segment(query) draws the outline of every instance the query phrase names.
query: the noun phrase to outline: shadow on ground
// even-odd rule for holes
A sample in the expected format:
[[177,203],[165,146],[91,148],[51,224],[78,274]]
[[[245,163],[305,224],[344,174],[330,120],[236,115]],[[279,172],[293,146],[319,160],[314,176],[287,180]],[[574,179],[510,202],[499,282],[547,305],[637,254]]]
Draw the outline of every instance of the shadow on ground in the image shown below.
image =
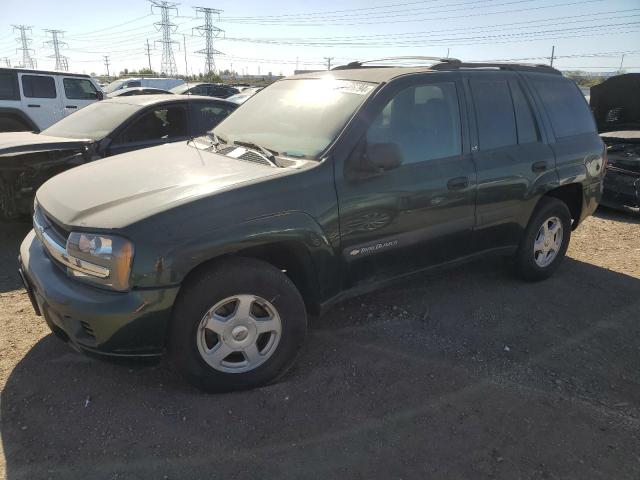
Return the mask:
[[[17,260],[19,253],[19,248],[22,241],[27,234],[32,228],[30,223],[24,222],[4,223],[0,221],[0,244],[2,247],[0,250],[0,264],[3,268],[0,272],[0,293],[2,293],[23,288],[17,272]],[[13,268],[3,269],[6,265],[13,266]]]
[[345,478],[381,479],[510,478],[637,478],[640,473],[640,323],[640,280],[568,259],[555,277],[543,283],[524,284],[512,279],[499,262],[490,261],[418,279],[344,303],[314,323],[308,343],[295,369],[277,384],[252,391],[223,395],[204,395],[188,387],[165,363],[152,367],[133,367],[104,363],[78,355],[51,335],[41,339],[14,369],[1,396],[2,436],[9,480],[44,478],[60,479]]

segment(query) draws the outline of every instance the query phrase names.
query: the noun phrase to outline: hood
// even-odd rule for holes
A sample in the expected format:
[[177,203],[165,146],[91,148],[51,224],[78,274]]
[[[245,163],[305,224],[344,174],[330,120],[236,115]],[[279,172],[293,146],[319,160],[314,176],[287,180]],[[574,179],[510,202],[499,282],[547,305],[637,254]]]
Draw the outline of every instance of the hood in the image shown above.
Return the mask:
[[590,103],[597,125],[599,132],[627,130],[640,130],[640,73],[632,73],[611,77],[599,85],[591,87]]
[[202,197],[211,195],[238,185],[286,173],[290,169],[274,167],[227,157],[208,151],[199,150],[191,144],[181,142],[137,151],[104,159],[69,170],[47,181],[38,191],[36,196],[39,203],[45,211],[63,225],[107,229],[121,228],[160,212]]
[[58,150],[76,149],[93,142],[93,140],[87,139],[74,139],[48,136],[29,132],[4,132],[0,134],[0,156],[10,156],[28,153]]

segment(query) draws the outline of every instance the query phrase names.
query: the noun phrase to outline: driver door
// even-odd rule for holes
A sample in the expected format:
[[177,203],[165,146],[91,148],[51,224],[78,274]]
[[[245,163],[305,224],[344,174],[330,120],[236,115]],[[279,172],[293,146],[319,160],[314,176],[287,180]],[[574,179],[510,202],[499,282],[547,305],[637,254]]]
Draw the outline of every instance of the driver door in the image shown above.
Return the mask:
[[369,119],[355,147],[344,163],[343,168],[336,167],[336,183],[340,214],[340,239],[346,274],[346,288],[381,280],[449,261],[469,254],[474,222],[476,190],[476,172],[467,139],[468,133],[462,86],[456,77],[440,73],[433,82],[424,75],[401,80],[388,85],[360,115]]

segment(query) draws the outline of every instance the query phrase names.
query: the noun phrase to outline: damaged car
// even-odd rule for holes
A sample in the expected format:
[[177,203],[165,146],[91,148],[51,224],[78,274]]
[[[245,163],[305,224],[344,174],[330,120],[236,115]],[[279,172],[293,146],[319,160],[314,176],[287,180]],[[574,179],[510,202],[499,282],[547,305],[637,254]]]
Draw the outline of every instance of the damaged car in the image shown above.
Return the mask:
[[39,134],[28,132],[12,132],[0,133],[0,218],[7,220],[18,218],[31,212],[35,190],[48,179],[64,171],[87,162],[118,154],[171,142],[184,141],[204,134],[213,128],[237,108],[237,104],[220,99],[193,96],[180,98],[173,95],[145,95],[110,99],[90,105],[52,125]]
[[609,78],[604,82],[591,88],[591,105],[600,135],[607,146],[608,163],[604,180],[602,204],[611,208],[640,212],[640,73],[630,73]]

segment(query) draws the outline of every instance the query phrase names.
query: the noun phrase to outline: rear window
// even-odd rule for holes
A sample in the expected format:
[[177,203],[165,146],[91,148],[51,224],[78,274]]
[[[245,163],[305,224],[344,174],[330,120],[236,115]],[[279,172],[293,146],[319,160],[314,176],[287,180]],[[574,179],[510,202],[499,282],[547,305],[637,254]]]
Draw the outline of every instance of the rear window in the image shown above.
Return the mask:
[[559,138],[588,133],[595,133],[596,129],[592,114],[584,97],[574,83],[560,76],[536,75],[531,74],[530,78],[534,87],[538,93],[549,116],[555,135]]
[[17,75],[13,72],[0,72],[0,100],[20,100],[19,88],[18,87]]
[[516,121],[509,86],[506,80],[471,80],[470,83],[476,111],[479,139],[479,146],[481,150],[488,150],[518,144],[517,137]]
[[22,86],[25,97],[32,98],[56,98],[56,91],[54,78],[49,76],[22,75]]

